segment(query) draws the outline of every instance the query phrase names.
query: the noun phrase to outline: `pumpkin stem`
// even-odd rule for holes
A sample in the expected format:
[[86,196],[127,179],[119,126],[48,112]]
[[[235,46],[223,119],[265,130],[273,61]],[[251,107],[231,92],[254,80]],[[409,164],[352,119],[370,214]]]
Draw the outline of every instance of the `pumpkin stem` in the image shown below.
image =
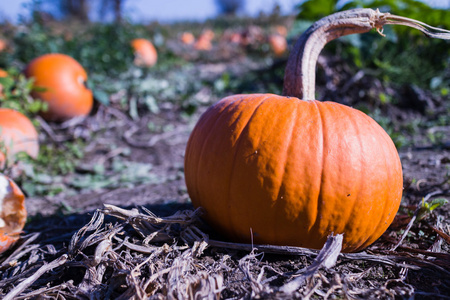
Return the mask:
[[305,100],[315,100],[315,74],[316,64],[320,53],[324,46],[330,41],[342,36],[358,33],[363,33],[375,28],[383,36],[383,25],[403,25],[415,28],[419,30],[429,37],[450,40],[450,31],[444,29],[433,27],[422,22],[416,20],[389,14],[391,13],[382,13],[378,10],[368,9],[354,9],[333,14],[321,19],[315,23],[304,32],[296,43],[289,57],[285,73],[283,91],[283,95],[296,97]]

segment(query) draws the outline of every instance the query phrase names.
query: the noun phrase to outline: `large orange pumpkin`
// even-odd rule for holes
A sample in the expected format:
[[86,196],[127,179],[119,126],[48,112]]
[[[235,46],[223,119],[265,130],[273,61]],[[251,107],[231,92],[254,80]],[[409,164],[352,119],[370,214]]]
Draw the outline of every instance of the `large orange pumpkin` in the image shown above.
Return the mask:
[[[13,159],[16,154],[20,152],[26,152],[31,158],[37,158],[39,150],[38,134],[33,124],[26,116],[19,112],[12,109],[4,108],[0,108],[0,142],[6,149],[6,157],[9,159]],[[0,152],[0,166],[3,166],[5,162],[5,153]]]
[[336,14],[321,20],[311,27],[299,40],[288,61],[284,86],[284,96],[269,94],[235,95],[226,98],[213,105],[201,116],[188,141],[185,154],[185,178],[188,192],[195,207],[204,207],[205,213],[204,218],[213,228],[235,241],[299,246],[320,249],[330,234],[343,234],[344,238],[342,251],[347,252],[363,249],[380,237],[392,222],[400,205],[403,181],[401,163],[395,146],[387,133],[371,118],[358,110],[339,104],[314,100],[315,68],[318,55],[326,42],[346,34],[366,32],[373,28],[379,28],[387,22],[394,23],[394,16],[366,9]]
[[35,86],[46,89],[44,91],[34,92],[33,96],[42,100],[48,103],[48,110],[42,115],[46,120],[57,121],[64,121],[75,117],[88,115],[92,109],[93,103],[93,94],[86,86],[87,74],[83,67],[77,61],[71,57],[63,54],[58,54],[46,54],[34,59],[29,63],[24,72],[28,78],[33,77],[35,80]]
[[25,199],[24,195],[18,186],[8,177],[0,173],[0,253],[2,253],[9,249],[13,243],[17,241],[26,221],[27,214],[25,206]]
[[135,59],[134,61],[135,65],[143,67],[150,67],[156,64],[157,60],[157,52],[155,48],[151,42],[147,40],[142,38],[140,38],[132,40],[131,45],[133,48],[135,52]]

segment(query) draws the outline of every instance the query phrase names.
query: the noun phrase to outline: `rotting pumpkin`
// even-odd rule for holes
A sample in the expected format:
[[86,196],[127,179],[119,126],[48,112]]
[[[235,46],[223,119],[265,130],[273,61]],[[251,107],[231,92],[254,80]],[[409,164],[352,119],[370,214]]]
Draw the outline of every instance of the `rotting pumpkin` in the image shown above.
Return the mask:
[[9,249],[19,238],[26,221],[27,214],[25,206],[25,196],[17,185],[9,178],[3,174],[0,173],[0,254]]
[[38,133],[30,120],[23,114],[15,110],[7,108],[0,108],[0,167],[4,166],[6,160],[13,161],[16,154],[23,151],[33,158],[37,158],[39,149]]
[[449,38],[449,32],[434,34],[416,21],[368,9],[358,9],[330,15],[316,22],[301,36],[290,55],[286,69],[283,96],[268,94],[235,95],[223,99],[212,106],[201,116],[189,138],[185,154],[185,177],[187,189],[193,204],[205,210],[204,218],[216,230],[234,241],[297,246],[320,249],[330,234],[344,234],[342,252],[351,252],[363,249],[380,237],[392,222],[401,202],[403,183],[401,163],[396,149],[388,134],[372,118],[357,110],[334,102],[320,102],[315,100],[315,69],[318,55],[326,43],[342,35],[367,32],[375,27],[380,32],[384,24],[401,24],[415,27],[431,37]]
[[48,110],[42,113],[43,118],[50,121],[65,121],[75,117],[87,116],[90,112],[93,106],[93,92],[86,87],[87,74],[83,67],[74,59],[68,55],[56,53],[42,55],[32,60],[27,66],[24,72],[26,77],[35,79],[34,85],[44,90],[32,92],[32,96],[40,99],[48,104]]

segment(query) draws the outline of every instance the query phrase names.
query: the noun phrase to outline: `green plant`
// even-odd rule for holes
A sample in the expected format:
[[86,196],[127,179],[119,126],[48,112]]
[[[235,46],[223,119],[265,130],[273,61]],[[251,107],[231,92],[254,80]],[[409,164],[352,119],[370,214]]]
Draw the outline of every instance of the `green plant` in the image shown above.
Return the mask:
[[37,98],[33,98],[30,93],[34,92],[43,91],[43,89],[34,86],[34,79],[28,79],[14,68],[7,71],[8,75],[5,77],[0,77],[0,84],[2,87],[2,95],[0,95],[0,107],[13,109],[27,116],[32,117],[41,112],[46,111],[48,107],[46,103]]
[[417,220],[419,221],[423,219],[427,216],[434,210],[445,205],[449,202],[447,199],[443,198],[437,198],[430,201],[425,201],[424,197],[423,199],[422,197],[422,205],[421,205],[417,214]]
[[[417,32],[411,31],[401,27],[386,28],[385,33],[387,38],[383,39],[375,32],[363,35],[351,36],[343,38],[334,45],[330,45],[329,51],[340,52],[341,57],[359,69],[375,70],[378,77],[385,81],[398,86],[413,84],[427,89],[431,88],[438,93],[445,92],[450,83],[450,73],[446,72],[450,67],[450,60],[444,58],[450,57],[450,49],[446,41],[431,39],[427,40],[421,39]],[[389,12],[395,15],[401,15],[424,22],[432,26],[441,26],[445,28],[450,28],[450,10],[445,8],[439,9],[433,8],[425,3],[415,0],[354,0],[350,1],[322,0],[318,1],[308,0],[297,6],[299,12],[297,19],[300,23],[317,19],[325,15],[340,11],[356,8],[378,8],[383,12]]]

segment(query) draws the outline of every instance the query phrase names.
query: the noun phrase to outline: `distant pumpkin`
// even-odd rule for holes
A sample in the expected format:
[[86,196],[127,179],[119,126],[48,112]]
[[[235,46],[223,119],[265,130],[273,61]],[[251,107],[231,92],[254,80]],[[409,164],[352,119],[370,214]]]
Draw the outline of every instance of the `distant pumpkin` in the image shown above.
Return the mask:
[[197,50],[207,51],[212,49],[212,44],[210,40],[206,38],[202,37],[199,37],[199,38],[193,47]]
[[284,37],[286,37],[288,32],[287,28],[283,25],[278,25],[274,27],[276,28],[275,29],[276,33]]
[[7,251],[19,238],[26,221],[27,214],[25,206],[25,196],[18,186],[8,177],[0,173],[0,253]]
[[151,67],[156,64],[157,60],[157,52],[153,44],[148,40],[142,38],[139,38],[132,40],[131,45],[134,50],[135,58],[134,62],[136,66],[143,67]]
[[215,35],[215,33],[210,29],[206,29],[202,32],[201,36],[211,41],[214,39]]
[[207,51],[212,49],[212,43],[211,43],[215,35],[213,31],[209,29],[207,29],[202,32],[194,46],[195,49],[200,50]]
[[193,34],[190,32],[183,32],[180,38],[183,44],[190,45],[194,43],[195,42],[195,38]]
[[42,114],[44,119],[52,121],[63,121],[80,116],[87,116],[90,112],[93,106],[93,96],[92,91],[87,88],[85,84],[87,80],[87,74],[83,67],[73,58],[64,54],[55,54],[46,54],[34,59],[29,63],[24,72],[27,77],[35,79],[35,86],[45,89],[45,91],[33,92],[33,96],[40,99],[48,104],[48,110]]
[[7,47],[7,42],[5,40],[1,39],[0,40],[0,52],[6,49]]
[[[33,124],[26,116],[19,112],[8,108],[0,108],[0,143],[5,149],[0,149],[0,166],[4,165],[6,159],[13,159],[16,154],[23,151],[33,158],[37,158],[39,150],[38,134]],[[6,153],[1,152],[1,150],[6,150]]]
[[274,35],[270,35],[268,39],[270,46],[275,56],[282,56],[287,50],[287,42],[285,37],[278,34],[272,34]]

